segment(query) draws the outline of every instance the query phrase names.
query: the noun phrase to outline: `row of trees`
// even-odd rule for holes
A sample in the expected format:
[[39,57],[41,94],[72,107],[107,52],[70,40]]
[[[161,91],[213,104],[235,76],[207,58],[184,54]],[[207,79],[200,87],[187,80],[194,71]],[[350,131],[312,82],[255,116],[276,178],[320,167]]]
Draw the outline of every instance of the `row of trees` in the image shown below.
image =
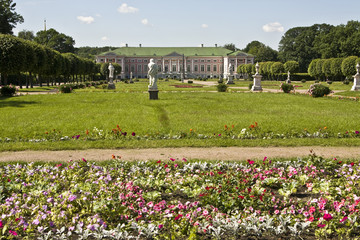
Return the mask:
[[316,24],[309,27],[297,27],[289,29],[282,38],[279,44],[279,59],[284,62],[286,61],[293,60],[299,62],[301,72],[306,72],[312,60],[319,58],[325,59],[332,58],[340,58],[352,56],[360,56],[360,22],[356,21],[349,21],[346,25],[342,24],[337,26],[326,24]]
[[308,71],[309,75],[317,79],[322,80],[342,80],[346,78],[350,80],[356,72],[356,64],[360,61],[359,57],[353,56],[349,56],[351,57],[343,58],[318,59],[312,60],[309,66]]
[[[259,72],[262,76],[263,74],[264,79],[275,80],[279,80],[279,77],[284,73],[291,72],[289,73],[294,73],[298,72],[299,68],[299,63],[295,61],[289,61],[285,63],[284,64],[280,62],[260,62],[259,65]],[[245,74],[249,76],[255,73],[256,72],[255,65],[253,64],[244,64],[237,67],[237,73],[241,74]]]
[[[34,76],[42,86],[44,78],[49,86],[50,81],[51,82],[85,81],[86,78],[92,80],[96,74],[100,72],[101,65],[87,59],[81,58],[72,53],[62,53],[34,42],[15,37],[10,35],[0,34],[0,69],[2,84],[7,85],[7,75],[20,75],[20,73],[27,73],[26,85],[32,84]],[[18,85],[22,86],[21,81]]]

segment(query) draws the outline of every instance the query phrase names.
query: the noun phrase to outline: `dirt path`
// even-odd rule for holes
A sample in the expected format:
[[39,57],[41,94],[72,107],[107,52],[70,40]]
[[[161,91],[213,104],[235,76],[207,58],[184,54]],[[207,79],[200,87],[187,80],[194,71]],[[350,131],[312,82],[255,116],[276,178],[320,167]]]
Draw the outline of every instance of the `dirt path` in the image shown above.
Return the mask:
[[248,147],[215,147],[213,148],[164,148],[142,149],[104,149],[77,150],[61,151],[30,151],[8,152],[0,152],[0,161],[58,161],[79,160],[83,158],[90,160],[97,160],[99,161],[111,159],[113,154],[116,156],[121,156],[121,160],[166,160],[170,158],[180,159],[184,158],[189,159],[226,160],[263,159],[265,156],[269,158],[282,157],[280,158],[300,157],[309,156],[311,148],[319,156],[330,158],[360,158],[360,147],[270,147],[264,148],[256,147],[252,148]]

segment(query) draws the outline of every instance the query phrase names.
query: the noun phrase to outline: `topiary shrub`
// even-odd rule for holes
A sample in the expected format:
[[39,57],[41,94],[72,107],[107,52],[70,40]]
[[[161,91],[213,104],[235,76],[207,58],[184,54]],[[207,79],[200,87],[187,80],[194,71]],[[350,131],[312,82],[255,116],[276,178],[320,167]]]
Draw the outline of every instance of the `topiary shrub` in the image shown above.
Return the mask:
[[322,97],[331,93],[331,92],[330,88],[321,84],[315,84],[311,85],[308,91],[311,96],[316,97]]
[[16,91],[16,87],[12,85],[4,85],[6,86],[2,86],[0,90],[1,95],[3,96],[10,97],[14,95],[15,95]]
[[69,84],[65,84],[63,86],[62,84],[59,88],[59,91],[62,93],[71,93],[73,89],[71,85]]
[[286,83],[282,83],[280,86],[281,90],[285,93],[290,93],[293,89],[294,91],[294,86],[291,84]]
[[217,85],[217,91],[220,92],[226,92],[228,87],[226,84],[222,83],[221,83]]
[[192,80],[188,80],[188,84],[192,84],[194,82]]
[[306,80],[304,79],[301,80],[302,83],[306,83]]
[[349,85],[350,81],[349,83],[349,80],[345,80],[344,79],[343,84],[348,85]]
[[329,85],[332,84],[332,81],[326,81],[328,85],[329,83]]

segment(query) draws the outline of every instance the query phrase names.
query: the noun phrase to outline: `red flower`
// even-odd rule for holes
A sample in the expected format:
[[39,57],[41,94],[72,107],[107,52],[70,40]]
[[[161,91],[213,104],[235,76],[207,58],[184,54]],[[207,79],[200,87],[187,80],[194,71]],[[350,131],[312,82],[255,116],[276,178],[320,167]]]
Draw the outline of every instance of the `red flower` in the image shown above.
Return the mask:
[[318,224],[319,229],[320,228],[323,228],[327,225],[325,224]]
[[334,218],[329,214],[324,214],[324,217],[323,218],[327,221],[329,221]]
[[135,136],[136,135],[135,132],[132,132],[132,136]]
[[343,217],[340,221],[341,223],[345,222],[348,218],[346,215],[345,217]]
[[155,163],[161,163],[161,160],[159,160]]
[[238,197],[242,199],[244,199],[244,196],[239,195]]
[[254,161],[249,159],[247,160],[250,165],[255,163],[254,162]]
[[60,164],[56,165],[56,167],[61,167],[62,166],[61,162]]
[[165,164],[164,168],[167,168],[168,166],[168,164]]
[[174,158],[170,158],[171,161],[175,161],[175,159]]
[[180,214],[175,217],[175,221],[179,219],[184,215]]
[[83,163],[84,162],[86,162],[88,161],[84,158],[82,158]]
[[342,161],[339,161],[338,164],[342,164]]
[[351,162],[351,166],[354,166],[354,162]]
[[18,235],[15,231],[9,230],[9,233],[14,236],[17,236]]

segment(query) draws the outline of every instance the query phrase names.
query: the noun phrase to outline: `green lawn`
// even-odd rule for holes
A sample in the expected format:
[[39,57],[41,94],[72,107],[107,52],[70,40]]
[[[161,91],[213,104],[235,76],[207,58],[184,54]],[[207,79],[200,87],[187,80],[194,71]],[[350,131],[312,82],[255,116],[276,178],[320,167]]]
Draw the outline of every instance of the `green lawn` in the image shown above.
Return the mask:
[[[118,125],[122,130],[130,133],[134,132],[137,136],[190,133],[190,129],[197,134],[203,134],[209,136],[224,134],[224,125],[230,126],[234,125],[233,131],[237,136],[243,128],[248,128],[252,124],[258,123],[258,131],[264,132],[283,133],[302,132],[305,128],[310,132],[315,132],[326,127],[326,131],[333,134],[343,133],[360,129],[359,122],[360,116],[359,103],[354,101],[328,98],[313,98],[306,95],[259,93],[178,92],[160,92],[158,101],[149,101],[148,92],[78,92],[70,94],[40,95],[31,95],[8,98],[1,98],[0,105],[0,138],[23,139],[42,138],[47,137],[46,132],[52,134],[54,128],[59,135],[71,137],[77,135],[85,136],[86,130],[92,131],[95,127],[106,132],[110,132]],[[287,139],[267,140],[257,139],[253,140],[211,139],[188,139],[174,140],[122,140],[45,142],[41,143],[27,143],[16,141],[1,144],[0,150],[31,149],[60,149],[101,147],[150,147],[173,146],[264,146],[334,145],[359,145],[357,139]]]

